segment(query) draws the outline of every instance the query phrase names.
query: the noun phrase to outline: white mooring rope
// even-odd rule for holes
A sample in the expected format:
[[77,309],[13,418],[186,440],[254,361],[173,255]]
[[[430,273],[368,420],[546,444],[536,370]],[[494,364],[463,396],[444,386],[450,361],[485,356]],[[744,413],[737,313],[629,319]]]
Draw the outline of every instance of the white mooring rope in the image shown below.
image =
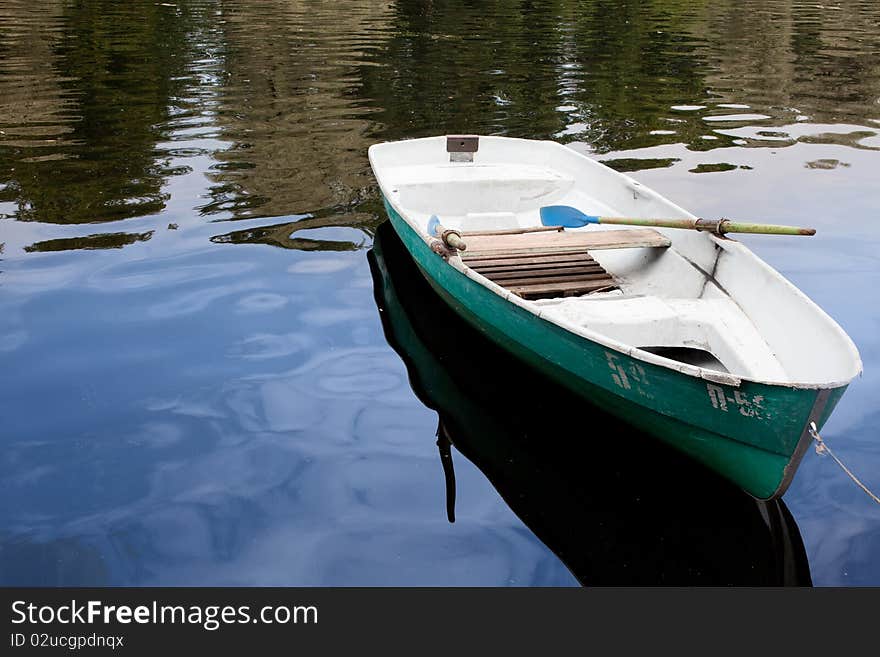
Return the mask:
[[817,454],[822,455],[828,454],[861,489],[876,503],[880,504],[880,498],[864,485],[836,456],[822,439],[814,422],[810,422],[809,429],[810,434],[817,443],[816,448]]

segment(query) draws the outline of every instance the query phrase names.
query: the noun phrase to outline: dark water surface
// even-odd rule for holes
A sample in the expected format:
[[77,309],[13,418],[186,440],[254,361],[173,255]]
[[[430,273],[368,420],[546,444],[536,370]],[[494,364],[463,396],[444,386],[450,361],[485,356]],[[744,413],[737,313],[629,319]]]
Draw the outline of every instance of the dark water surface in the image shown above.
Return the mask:
[[[743,240],[836,318],[860,348],[866,372],[852,384],[822,434],[832,447],[875,491],[880,487],[880,4],[872,0],[485,2],[0,1],[0,583],[54,585],[382,585],[566,585],[598,583],[751,583],[880,584],[880,510],[829,460],[809,452],[783,504],[760,505],[686,460],[569,397],[482,342],[424,290],[384,219],[365,149],[376,141],[458,132],[556,139],[626,171],[697,214],[816,226],[815,239],[748,237]],[[454,463],[454,524],[447,520],[451,479]]]

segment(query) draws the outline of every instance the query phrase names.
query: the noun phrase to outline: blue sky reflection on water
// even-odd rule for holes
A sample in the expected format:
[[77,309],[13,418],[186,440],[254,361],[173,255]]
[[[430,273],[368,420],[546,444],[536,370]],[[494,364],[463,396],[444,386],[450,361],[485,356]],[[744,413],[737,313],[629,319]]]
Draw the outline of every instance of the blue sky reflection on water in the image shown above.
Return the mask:
[[[433,439],[436,416],[414,401],[403,364],[383,341],[364,253],[300,254],[273,250],[254,261],[246,252],[261,247],[215,247],[201,254],[111,263],[29,301],[22,310],[40,330],[7,356],[20,393],[6,390],[4,416],[12,419],[4,462],[13,475],[4,479],[4,576],[7,580],[59,584],[134,582],[140,584],[273,584],[498,583],[572,582],[568,574],[502,503],[476,469],[459,462],[459,494],[464,500],[456,526],[447,525]],[[74,328],[52,320],[67,307],[92,309]],[[11,408],[33,407],[33,391],[39,389],[52,406],[34,414],[8,413]],[[119,313],[120,295],[131,310]],[[246,272],[248,284],[235,282]],[[40,348],[37,360],[29,345]]]

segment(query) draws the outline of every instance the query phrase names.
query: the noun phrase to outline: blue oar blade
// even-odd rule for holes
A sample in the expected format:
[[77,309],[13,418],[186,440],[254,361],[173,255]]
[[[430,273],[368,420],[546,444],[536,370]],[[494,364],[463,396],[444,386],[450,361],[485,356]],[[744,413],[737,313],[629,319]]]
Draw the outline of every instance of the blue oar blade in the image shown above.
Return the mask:
[[547,206],[540,208],[540,216],[542,224],[546,226],[554,226],[575,228],[584,226],[593,223],[599,223],[599,217],[588,215],[573,207],[557,205],[558,206]]
[[440,221],[437,215],[432,215],[430,218],[426,229],[429,236],[436,236],[437,230],[440,224]]

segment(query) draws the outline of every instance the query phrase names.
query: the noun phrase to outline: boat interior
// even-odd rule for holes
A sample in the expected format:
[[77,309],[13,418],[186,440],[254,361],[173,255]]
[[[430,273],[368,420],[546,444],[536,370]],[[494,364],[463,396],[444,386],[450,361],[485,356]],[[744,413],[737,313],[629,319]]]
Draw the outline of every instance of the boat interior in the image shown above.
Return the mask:
[[[694,216],[634,180],[559,144],[485,136],[459,150],[443,137],[376,145],[369,154],[386,199],[426,240],[429,220],[437,216],[444,229],[459,231],[468,248],[449,259],[451,265],[515,303],[563,327],[643,359],[694,374],[716,374],[722,381],[730,377],[808,387],[848,381],[861,370],[855,347],[840,327],[796,288],[737,241],[693,230],[596,225],[566,230],[542,226],[539,211],[546,205],[569,205],[589,215],[678,218]],[[823,344],[823,349],[811,349],[808,344]]]

